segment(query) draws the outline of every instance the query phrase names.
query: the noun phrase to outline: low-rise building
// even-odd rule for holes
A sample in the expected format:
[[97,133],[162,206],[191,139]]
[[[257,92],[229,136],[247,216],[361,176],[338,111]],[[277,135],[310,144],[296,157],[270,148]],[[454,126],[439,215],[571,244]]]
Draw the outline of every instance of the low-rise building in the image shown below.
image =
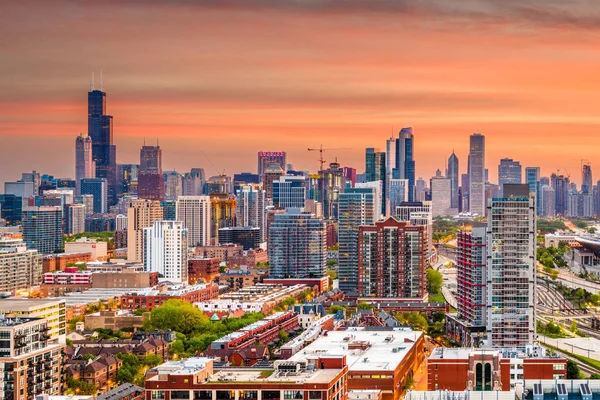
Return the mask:
[[219,258],[221,262],[226,262],[228,266],[230,258],[234,256],[243,254],[243,246],[236,244],[223,244],[225,245],[207,246],[195,247],[193,253],[194,257],[213,258]]
[[291,399],[324,400],[348,400],[348,382],[347,377],[348,369],[345,356],[317,356],[301,362],[277,361],[273,368],[262,369],[252,369],[236,368],[235,372],[225,370],[219,371],[215,370],[212,359],[199,357],[165,363],[148,371],[145,378],[146,400],[162,399],[229,400],[248,400],[255,399],[268,400]]
[[322,277],[312,278],[284,278],[286,279],[267,278],[262,281],[266,284],[277,284],[286,286],[301,285],[306,285],[313,289],[315,293],[319,294],[324,292],[328,290],[329,286],[329,279],[327,275]]
[[130,383],[123,383],[117,387],[101,395],[96,397],[95,400],[141,400],[145,398],[145,391],[142,387],[134,385]]
[[98,260],[103,261],[107,259],[108,251],[108,242],[100,241],[93,239],[83,237],[76,240],[72,242],[65,242],[65,253],[90,253],[92,260]]
[[94,385],[98,388],[98,394],[104,393],[116,388],[118,386],[117,379],[117,373],[123,363],[120,359],[111,355],[99,356],[94,359],[83,362],[69,364],[68,371],[73,377],[73,379]]
[[434,350],[428,360],[428,391],[439,390],[459,391],[470,390],[481,391],[496,390],[507,391],[519,384],[524,384],[525,380],[562,379],[566,378],[566,360],[562,357],[546,355],[544,347],[538,346],[527,346],[525,352],[512,349],[460,348],[438,348]]
[[231,290],[239,290],[245,287],[250,287],[262,282],[265,276],[268,276],[268,270],[264,269],[243,267],[237,268],[230,268],[225,272],[219,275],[218,280],[220,286],[226,286]]
[[219,276],[220,268],[220,259],[215,257],[213,258],[196,257],[194,258],[188,258],[188,283],[192,284],[206,282],[212,282]]
[[6,298],[0,300],[0,314],[8,314],[13,315],[18,318],[42,318],[46,320],[48,328],[48,334],[52,342],[57,341],[61,343],[65,343],[66,327],[66,308],[64,300],[56,299],[32,299]]
[[239,253],[232,254],[227,261],[227,266],[237,266],[235,265],[243,266],[256,267],[259,263],[262,264],[268,262],[268,253],[260,248],[258,249],[243,251],[241,254]]
[[64,270],[69,265],[79,263],[84,263],[88,262],[92,260],[92,254],[88,252],[83,253],[69,253],[53,254],[44,256],[43,261],[43,272],[45,273]]
[[146,312],[141,315],[134,315],[130,310],[104,310],[96,313],[85,315],[85,326],[89,329],[93,330],[97,328],[102,328],[116,330],[121,330],[125,328],[139,328],[143,327],[143,321],[150,318],[150,313]]
[[130,310],[143,309],[150,311],[171,299],[176,299],[192,303],[205,302],[217,298],[219,294],[219,287],[211,283],[206,284],[198,284],[189,286],[177,284],[170,284],[160,285],[153,288],[142,289],[138,291],[132,291],[121,296],[120,300],[121,308]]

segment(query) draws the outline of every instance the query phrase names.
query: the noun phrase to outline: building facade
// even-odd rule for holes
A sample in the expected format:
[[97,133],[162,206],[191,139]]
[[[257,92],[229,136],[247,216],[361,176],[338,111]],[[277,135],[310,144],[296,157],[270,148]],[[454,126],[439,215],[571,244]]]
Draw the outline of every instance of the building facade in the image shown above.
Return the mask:
[[23,210],[22,221],[23,239],[26,243],[28,248],[36,249],[40,254],[47,254],[62,251],[63,221],[61,207],[25,207]]
[[260,243],[264,242],[266,239],[266,199],[265,192],[261,187],[250,185],[244,185],[237,191],[236,214],[236,225],[244,227],[254,227],[260,229]]
[[287,165],[286,162],[286,152],[271,152],[259,151],[258,154],[258,165],[257,169],[259,177],[262,181],[265,170],[270,166],[274,164],[278,165],[281,169],[285,171]]
[[188,267],[187,263],[188,237],[187,229],[184,228],[182,222],[178,221],[154,221],[152,227],[144,228],[144,269],[148,272],[158,272],[160,277],[176,282],[187,282],[187,273]]
[[76,138],[75,151],[75,168],[76,192],[77,196],[81,194],[80,189],[80,181],[85,178],[95,178],[95,162],[93,161],[92,138],[87,134],[82,133]]
[[285,175],[273,182],[273,205],[277,208],[302,208],[305,206],[306,194],[306,179],[304,176],[290,175]]
[[80,181],[80,190],[82,195],[93,195],[93,212],[99,214],[103,214],[107,212],[108,200],[107,180],[104,178],[85,178]]
[[132,200],[131,204],[128,210],[128,221],[127,248],[128,252],[127,256],[127,260],[131,262],[135,261],[139,262],[143,261],[144,252],[143,237],[143,229],[152,226],[153,222],[159,220],[163,220],[163,211],[159,201],[143,200]]
[[189,247],[202,246],[210,245],[211,231],[211,200],[209,196],[182,196],[177,200],[176,207],[177,211],[176,216],[176,220],[181,221],[188,232],[188,243]]
[[459,179],[460,175],[459,166],[459,161],[453,150],[453,152],[448,160],[447,167],[447,171],[446,175],[449,180],[450,178],[451,186],[451,205],[450,207],[458,210],[460,206],[459,189]]
[[476,133],[470,136],[470,147],[468,168],[469,174],[469,210],[471,213],[475,213],[481,216],[485,215],[486,208],[485,199],[485,136],[478,133]]

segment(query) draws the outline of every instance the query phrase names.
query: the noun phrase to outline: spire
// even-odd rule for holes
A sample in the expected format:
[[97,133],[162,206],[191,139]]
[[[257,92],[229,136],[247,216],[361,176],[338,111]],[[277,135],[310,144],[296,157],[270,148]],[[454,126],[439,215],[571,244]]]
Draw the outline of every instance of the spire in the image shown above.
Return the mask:
[[101,68],[100,75],[100,91],[103,91],[103,83],[102,70]]
[[94,72],[92,72],[90,87],[90,91],[93,91],[94,89]]

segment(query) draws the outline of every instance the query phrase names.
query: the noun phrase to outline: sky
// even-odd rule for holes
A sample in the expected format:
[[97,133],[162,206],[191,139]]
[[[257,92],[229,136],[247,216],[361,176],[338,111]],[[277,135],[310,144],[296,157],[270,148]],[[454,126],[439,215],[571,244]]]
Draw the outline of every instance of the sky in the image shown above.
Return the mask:
[[590,160],[595,171],[600,139],[600,50],[600,5],[588,0],[409,0],[197,0],[18,1],[0,0],[0,182],[15,180],[31,169],[61,177],[74,177],[74,137],[87,129],[87,95],[93,70],[97,89],[101,69],[109,114],[114,115],[114,137],[118,163],[138,163],[141,144],[159,142],[163,150],[163,169],[184,172],[203,166],[207,176],[245,171],[256,172],[257,151],[285,151],[296,169],[318,170],[318,153],[307,152],[307,147],[348,148],[327,153],[326,159],[364,171],[365,147],[385,147],[385,140],[405,126],[414,127],[417,176],[427,179],[443,168],[453,149],[459,158],[461,173],[466,172],[469,135],[479,131],[487,137],[486,163],[495,182],[499,158],[511,157],[525,166],[541,166],[543,176],[559,170],[579,183],[581,159]]

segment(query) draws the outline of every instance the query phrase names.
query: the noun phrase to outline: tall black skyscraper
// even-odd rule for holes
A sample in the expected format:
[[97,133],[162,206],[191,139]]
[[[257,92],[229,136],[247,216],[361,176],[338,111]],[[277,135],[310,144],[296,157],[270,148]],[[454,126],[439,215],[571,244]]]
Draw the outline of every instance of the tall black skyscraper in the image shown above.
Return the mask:
[[116,158],[116,147],[113,143],[113,117],[106,114],[106,94],[102,89],[102,79],[101,81],[100,90],[95,90],[93,76],[90,90],[88,94],[88,133],[92,140],[92,157],[96,167],[96,178],[105,178],[107,182],[107,197],[108,205],[114,205],[117,201],[117,192],[116,177],[117,173]]

